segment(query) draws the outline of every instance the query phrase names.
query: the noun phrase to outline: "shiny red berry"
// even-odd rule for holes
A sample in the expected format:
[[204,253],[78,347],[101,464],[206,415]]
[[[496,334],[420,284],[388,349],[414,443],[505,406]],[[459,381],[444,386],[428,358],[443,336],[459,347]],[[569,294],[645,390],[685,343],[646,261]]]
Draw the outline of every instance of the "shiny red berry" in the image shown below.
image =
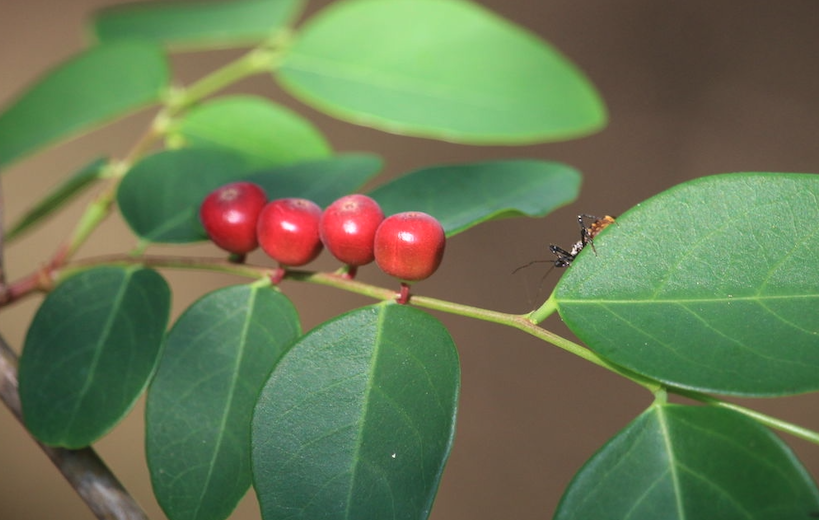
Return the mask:
[[440,265],[445,250],[445,236],[443,228],[437,219],[425,213],[419,212],[407,212],[390,216],[381,223],[375,235],[374,250],[376,263],[385,273],[405,281],[418,281],[430,277]]
[[360,194],[354,194],[339,198],[324,210],[320,222],[320,233],[323,243],[337,259],[351,266],[359,266],[371,263],[374,259],[374,239],[377,228],[384,218],[384,214],[377,202],[368,196]]
[[272,201],[266,205],[259,216],[257,227],[257,235],[260,246],[269,256],[284,266],[300,266],[308,263],[317,257],[321,251],[322,245],[319,234],[319,223],[321,216],[321,208],[313,202],[305,199],[295,198],[286,198]]
[[210,238],[218,247],[235,254],[245,254],[257,248],[258,244],[256,236],[256,223],[260,213],[267,202],[267,197],[263,189],[254,183],[246,182],[237,182],[222,186],[209,194],[203,201],[200,207],[199,218],[206,232]]

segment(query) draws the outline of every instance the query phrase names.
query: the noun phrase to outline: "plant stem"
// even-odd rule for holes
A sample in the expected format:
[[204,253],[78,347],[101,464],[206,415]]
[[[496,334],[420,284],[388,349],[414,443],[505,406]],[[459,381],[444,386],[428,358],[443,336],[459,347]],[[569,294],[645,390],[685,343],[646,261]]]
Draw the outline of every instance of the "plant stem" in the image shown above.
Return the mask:
[[276,67],[276,62],[281,55],[280,51],[264,46],[252,50],[236,60],[202,78],[169,99],[168,103],[169,115],[174,115],[214,93],[246,77],[268,71],[272,71]]
[[709,405],[729,409],[745,415],[770,428],[784,432],[812,443],[819,445],[819,433],[767,415],[751,409],[715,398],[711,396],[688,390],[676,388],[668,388],[669,392],[696,400]]
[[[126,155],[125,159],[111,166],[108,176],[112,178],[110,183],[89,205],[77,224],[68,241],[60,246],[49,264],[56,268],[68,261],[91,234],[108,215],[114,202],[119,181],[131,167],[143,155],[148,152],[155,142],[166,134],[173,117],[204,98],[248,76],[273,69],[282,52],[270,46],[283,47],[289,40],[289,33],[283,32],[274,39],[271,44],[261,46],[252,50],[241,57],[195,82],[187,88],[170,93],[166,102],[166,107],[157,114],[151,124]],[[8,298],[0,298],[1,302]],[[2,267],[0,263],[0,276]]]
[[[731,404],[701,393],[670,387],[610,362],[584,347],[543,328],[533,322],[531,314],[520,315],[505,313],[423,296],[413,295],[408,303],[416,306],[512,327],[520,330],[639,384],[654,394],[656,398],[664,399],[665,393],[670,392],[712,405],[731,409],[750,417],[766,425],[819,445],[819,433],[809,430],[738,405]],[[277,267],[266,267],[235,263],[222,259],[148,255],[136,257],[127,255],[114,255],[71,262],[58,271],[50,271],[50,284],[77,271],[85,270],[98,265],[141,265],[157,268],[190,269],[218,272],[259,280],[267,284],[273,275],[285,281],[290,280],[329,286],[383,301],[393,300],[398,293],[392,290],[360,282],[346,277],[340,273],[326,273],[296,270],[281,270]],[[42,281],[36,288],[41,288],[49,284]],[[40,270],[39,275],[44,277],[44,272]]]
[[[145,513],[105,465],[93,449],[89,447],[77,450],[50,447],[38,442],[39,446],[55,465],[89,507],[98,519],[145,520],[149,519]],[[16,354],[8,345],[4,338],[0,335],[0,398],[18,420],[22,423],[22,413],[18,390],[17,366],[18,362]]]
[[[611,363],[584,347],[538,326],[526,315],[516,315],[470,306],[433,298],[414,295],[409,299],[412,305],[508,326],[514,327],[637,383],[654,393],[661,385],[656,382]],[[101,264],[137,264],[160,268],[199,269],[234,274],[238,276],[253,278],[265,278],[274,275],[276,270],[247,264],[238,264],[223,260],[166,256],[145,256],[135,257],[119,255],[78,261],[66,266],[59,275],[61,278],[72,272]],[[384,301],[395,299],[397,293],[394,291],[353,280],[338,274],[293,270],[284,271],[284,280],[293,280],[329,286],[366,296]]]
[[528,315],[528,320],[535,324],[539,324],[557,310],[557,306],[554,294],[554,291],[545,303]]

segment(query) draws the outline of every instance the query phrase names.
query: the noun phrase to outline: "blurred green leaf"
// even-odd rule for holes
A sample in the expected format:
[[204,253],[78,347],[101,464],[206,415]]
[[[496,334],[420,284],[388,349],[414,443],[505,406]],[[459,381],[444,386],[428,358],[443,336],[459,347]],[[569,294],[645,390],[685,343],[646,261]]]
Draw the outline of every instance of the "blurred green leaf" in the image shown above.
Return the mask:
[[67,138],[158,101],[168,83],[168,71],[165,57],[160,48],[148,43],[131,41],[93,47],[83,52],[44,75],[0,114],[0,168],[55,141]]
[[77,196],[83,192],[85,188],[90,187],[99,177],[108,163],[108,159],[101,158],[95,160],[74,174],[64,182],[56,187],[44,198],[27,211],[5,234],[5,240],[11,241],[28,231],[33,226],[67,204]]
[[289,24],[300,14],[306,0],[232,0],[228,1],[166,1],[138,2],[110,7],[99,11],[94,18],[92,30],[101,42],[137,39],[154,41],[166,45],[191,49],[221,48],[243,46],[257,43],[268,38],[277,30]]
[[420,310],[404,305],[382,304],[353,311],[316,328],[295,345],[278,364],[262,392],[253,417],[252,436],[253,481],[265,520],[288,517],[342,519],[427,518],[429,513],[453,439],[460,373],[457,352],[448,333],[438,320]]
[[559,313],[571,330],[596,352],[618,364],[671,385],[699,390],[740,395],[783,395],[819,390],[819,234],[815,225],[819,220],[819,175],[742,173],[705,177],[676,186],[632,208],[595,238],[596,255],[586,247],[567,271],[556,288],[555,297]]
[[337,118],[391,132],[472,144],[519,144],[569,139],[595,132],[606,123],[606,110],[594,87],[568,59],[536,36],[473,3],[459,0],[347,0],[334,3],[309,21],[300,32],[276,74],[281,84],[297,98]]
[[25,424],[31,433],[43,443],[70,448],[79,448],[90,445],[109,431],[131,408],[147,384],[157,362],[170,310],[170,291],[164,279],[153,270],[135,267],[98,267],[80,273],[68,279],[49,294],[37,312],[27,334],[19,368],[20,394]]
[[207,239],[206,234],[198,218],[198,209],[202,201],[209,192],[224,184],[238,180],[248,173],[241,156],[220,150],[203,148],[164,151],[145,158],[134,166],[125,176],[118,189],[117,201],[122,215],[130,227],[140,237],[151,242],[183,243]]
[[222,148],[244,155],[249,168],[262,168],[328,157],[332,151],[324,136],[309,122],[290,110],[259,97],[245,96],[233,96],[216,99],[191,110],[171,131],[170,139],[180,139],[188,146]]
[[674,405],[654,405],[622,430],[585,464],[566,490],[554,518],[558,520],[616,519],[627,518],[633,520],[684,519],[759,520],[812,518],[819,510],[819,492],[809,474],[790,450],[777,436],[752,420],[733,411],[709,407],[693,407]]
[[159,152],[140,161],[127,173],[119,187],[117,198],[122,215],[133,231],[145,241],[167,243],[186,243],[205,240],[207,236],[198,218],[199,206],[208,193],[222,185],[239,180],[253,181],[264,188],[269,198],[302,197],[315,201],[318,205],[327,205],[337,198],[355,190],[380,170],[382,162],[376,155],[352,154],[290,165],[257,172],[249,171],[242,156],[228,151],[206,148],[192,148]]
[[574,200],[578,195],[581,177],[577,171],[561,163],[532,160],[506,160],[480,163],[438,166],[418,170],[379,187],[369,194],[377,200],[387,215],[407,211],[423,211],[436,217],[442,224],[449,237],[487,220],[517,216],[544,216],[557,208]]
[[383,160],[374,154],[343,154],[326,159],[309,161],[254,173],[246,177],[247,180],[257,183],[265,189],[270,199],[289,197],[298,197],[310,199],[320,206],[325,207],[341,196],[357,191],[369,180],[373,178],[383,167]]
[[250,485],[250,420],[258,395],[276,362],[301,332],[298,317],[290,301],[277,290],[255,285],[229,287],[207,294],[187,309],[170,331],[156,376],[149,389],[146,412],[146,453],[155,495],[169,519],[221,520],[229,516]]

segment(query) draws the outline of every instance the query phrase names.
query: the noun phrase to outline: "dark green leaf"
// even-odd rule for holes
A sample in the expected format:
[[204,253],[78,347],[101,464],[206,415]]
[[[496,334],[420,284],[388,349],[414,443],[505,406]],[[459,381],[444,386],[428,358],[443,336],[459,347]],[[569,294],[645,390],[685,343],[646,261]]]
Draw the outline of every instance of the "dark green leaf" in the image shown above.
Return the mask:
[[159,47],[143,42],[123,42],[91,48],[51,71],[34,84],[0,114],[0,167],[5,166],[27,154],[58,140],[70,137],[159,100],[168,82],[168,71],[164,55]]
[[301,100],[338,118],[392,132],[474,144],[518,144],[567,139],[595,132],[606,123],[605,107],[591,84],[564,56],[534,35],[471,2],[456,0],[348,0],[337,2],[312,19],[301,32],[277,73],[282,85]]
[[195,147],[210,147],[221,148],[241,154],[246,160],[249,168],[262,168],[327,157],[331,152],[329,145],[319,131],[309,122],[290,110],[261,98],[249,96],[236,96],[216,99],[192,110],[171,130],[172,138],[181,139],[185,144]]
[[170,305],[170,291],[164,279],[153,270],[135,267],[100,267],[85,271],[68,279],[51,292],[40,307],[29,329],[20,363],[20,395],[25,423],[31,433],[45,444],[76,448],[90,445],[110,430],[130,409],[146,385],[155,368],[168,318]]
[[418,309],[394,304],[382,304],[353,311],[318,327],[297,343],[280,361],[263,391],[253,416],[252,451],[254,484],[265,520],[282,518],[327,519],[422,519],[428,516],[453,439],[459,384],[458,354],[447,332],[436,319]]
[[120,185],[118,193],[118,204],[125,220],[138,236],[150,242],[185,243],[207,239],[198,217],[199,206],[207,194],[221,185],[239,180],[249,180],[262,186],[270,199],[288,197],[303,197],[325,206],[337,198],[358,188],[381,168],[381,159],[375,156],[352,154],[280,167],[260,172],[249,172],[241,155],[217,149],[194,148],[160,152],[141,161],[130,170]]
[[819,390],[819,230],[819,175],[756,173],[711,176],[684,183],[632,208],[594,240],[597,256],[587,248],[570,267],[554,293],[560,314],[573,331],[595,351],[616,363],[672,385],[722,393],[754,395],[779,395]]
[[269,198],[300,197],[309,199],[323,207],[328,205],[341,196],[354,192],[381,170],[383,162],[379,156],[368,154],[345,154],[330,158],[275,168],[247,176],[247,180],[254,182],[265,188]]
[[100,158],[92,162],[77,172],[64,182],[55,188],[43,199],[24,214],[6,233],[5,238],[10,241],[29,230],[33,226],[59,209],[69,202],[86,188],[92,185],[100,176],[109,160]]
[[267,39],[278,29],[289,24],[302,10],[305,0],[231,0],[227,1],[166,1],[140,2],[108,8],[101,11],[95,17],[93,30],[100,41],[114,41],[126,39],[139,39],[156,41],[165,45],[176,46],[192,49],[237,47],[256,43]]
[[472,164],[439,166],[419,170],[379,187],[370,193],[377,200],[386,214],[417,210],[431,214],[441,222],[448,236],[454,235],[482,222],[493,219],[523,215],[530,216],[543,216],[575,199],[579,191],[581,176],[576,170],[559,163],[531,160],[508,160]]
[[277,290],[256,285],[228,287],[206,295],[195,303],[179,318],[169,334],[156,376],[148,392],[146,415],[146,451],[155,495],[170,519],[221,520],[229,515],[250,486],[250,420],[258,395],[273,366],[300,333],[298,317],[290,301]]
[[733,411],[709,407],[691,407],[675,405],[655,405],[621,431],[587,462],[568,487],[555,515],[555,520],[621,519],[640,520],[674,519],[765,520],[809,519],[819,511],[819,494],[811,477],[786,445],[772,433],[752,420]]
[[143,239],[154,242],[182,243],[202,240],[207,237],[198,218],[198,209],[202,201],[209,192],[224,184],[237,180],[248,173],[240,155],[213,149],[182,149],[162,152],[145,158],[134,166],[126,175],[119,187],[117,198],[122,215],[133,231]]

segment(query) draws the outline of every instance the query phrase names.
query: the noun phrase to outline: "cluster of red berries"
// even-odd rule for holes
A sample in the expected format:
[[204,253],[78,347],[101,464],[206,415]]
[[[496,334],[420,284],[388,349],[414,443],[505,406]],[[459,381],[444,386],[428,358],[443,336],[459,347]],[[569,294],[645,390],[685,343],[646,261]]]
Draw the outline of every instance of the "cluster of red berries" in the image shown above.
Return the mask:
[[235,255],[244,256],[259,246],[283,267],[294,267],[306,264],[316,258],[325,246],[339,260],[349,266],[348,275],[353,276],[356,268],[374,261],[386,273],[407,282],[422,280],[432,275],[441,263],[445,245],[445,237],[442,225],[433,217],[423,212],[408,212],[396,214],[386,218],[377,202],[365,195],[355,194],[342,197],[323,210],[314,202],[300,198],[286,198],[269,201],[261,186],[248,182],[237,182],[220,187],[209,194],[201,204],[199,217],[210,239],[219,247]]

